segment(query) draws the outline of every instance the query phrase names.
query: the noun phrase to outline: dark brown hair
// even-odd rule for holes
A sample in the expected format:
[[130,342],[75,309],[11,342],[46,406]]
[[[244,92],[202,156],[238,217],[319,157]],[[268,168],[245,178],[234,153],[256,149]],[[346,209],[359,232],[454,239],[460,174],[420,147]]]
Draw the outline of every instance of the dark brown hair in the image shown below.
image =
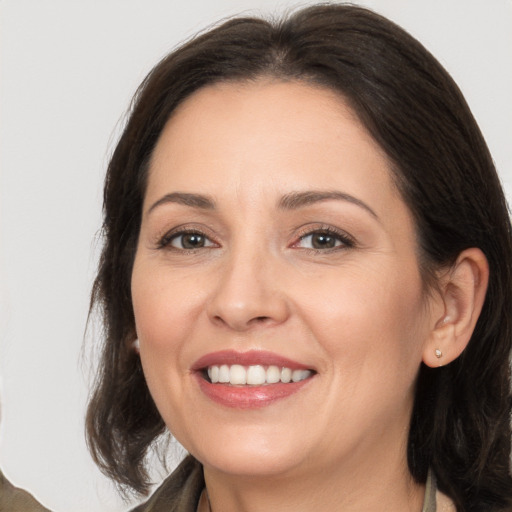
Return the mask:
[[390,159],[398,188],[415,218],[419,242],[420,264],[427,283],[437,268],[451,264],[464,248],[480,247],[490,265],[490,280],[485,304],[468,348],[454,363],[438,369],[420,367],[410,431],[408,451],[409,469],[416,480],[424,483],[429,466],[436,474],[440,488],[454,500],[459,511],[508,510],[512,507],[512,481],[510,475],[510,367],[512,303],[511,263],[512,259],[511,228],[505,199],[491,158],[482,135],[462,95],[450,76],[422,45],[395,24],[368,10],[356,6],[327,4],[305,8],[280,21],[272,22],[254,18],[234,18],[186,43],[161,61],[148,75],[136,93],[129,118],[108,167],[104,192],[104,246],[92,295],[92,308],[98,307],[104,320],[105,337],[101,362],[87,416],[87,436],[92,455],[102,470],[122,486],[144,493],[149,488],[145,460],[149,446],[166,430],[147,388],[138,356],[129,348],[135,336],[130,280],[140,223],[149,159],[165,124],[178,105],[198,88],[221,81],[249,81],[264,77],[313,83],[337,91],[350,105]]

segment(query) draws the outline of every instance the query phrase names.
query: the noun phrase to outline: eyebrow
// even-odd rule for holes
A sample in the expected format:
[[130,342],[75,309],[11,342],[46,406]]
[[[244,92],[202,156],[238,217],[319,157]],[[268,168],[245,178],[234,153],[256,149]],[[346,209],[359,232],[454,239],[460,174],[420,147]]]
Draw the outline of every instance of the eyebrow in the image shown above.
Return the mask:
[[167,194],[158,200],[148,209],[147,214],[151,213],[156,207],[169,203],[175,203],[195,208],[207,210],[211,210],[215,208],[215,202],[210,197],[198,194],[177,192]]
[[[331,200],[346,201],[361,207],[378,220],[378,217],[374,210],[361,200],[349,194],[337,191],[304,191],[302,192],[292,192],[285,195],[278,201],[278,208],[285,210],[296,210],[315,203]],[[199,194],[178,192],[174,192],[165,195],[154,203],[148,210],[148,214],[152,212],[156,207],[169,203],[175,203],[190,207],[208,210],[212,210],[216,208],[215,201],[208,196]]]
[[333,200],[346,201],[361,207],[378,220],[378,217],[374,210],[361,200],[349,194],[337,191],[305,191],[303,192],[294,192],[284,195],[279,201],[278,206],[280,209],[289,210],[299,209],[308,205],[324,201]]

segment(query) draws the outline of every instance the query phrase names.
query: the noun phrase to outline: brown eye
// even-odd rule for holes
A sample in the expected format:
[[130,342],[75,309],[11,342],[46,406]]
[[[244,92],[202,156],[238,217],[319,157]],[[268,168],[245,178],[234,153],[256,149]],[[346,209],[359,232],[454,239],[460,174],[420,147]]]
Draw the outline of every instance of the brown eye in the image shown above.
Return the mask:
[[201,249],[201,248],[213,246],[213,243],[204,235],[200,233],[180,233],[173,236],[171,240],[169,245],[178,249],[188,250]]
[[315,231],[301,237],[297,247],[318,250],[327,250],[331,249],[352,247],[354,245],[351,239],[344,235],[327,231]]
[[331,235],[322,233],[315,233],[311,235],[311,244],[313,248],[318,249],[334,248],[337,241],[335,237]]

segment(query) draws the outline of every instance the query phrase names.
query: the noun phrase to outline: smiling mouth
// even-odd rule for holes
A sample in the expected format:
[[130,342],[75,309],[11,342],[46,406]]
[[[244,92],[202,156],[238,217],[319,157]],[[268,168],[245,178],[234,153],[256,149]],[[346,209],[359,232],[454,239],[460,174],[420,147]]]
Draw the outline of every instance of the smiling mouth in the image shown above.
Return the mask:
[[241,410],[254,409],[261,409],[292,396],[309,386],[318,372],[305,364],[268,351],[252,350],[241,352],[230,350],[225,350],[203,355],[191,368],[202,393],[212,401],[224,407]]
[[266,386],[281,383],[285,384],[292,383],[297,383],[309,378],[314,374],[314,370],[304,369],[292,369],[288,367],[281,367],[274,365],[253,365],[245,366],[238,364],[229,365],[228,364],[207,366],[202,372],[204,379],[213,384],[222,384],[234,386]]

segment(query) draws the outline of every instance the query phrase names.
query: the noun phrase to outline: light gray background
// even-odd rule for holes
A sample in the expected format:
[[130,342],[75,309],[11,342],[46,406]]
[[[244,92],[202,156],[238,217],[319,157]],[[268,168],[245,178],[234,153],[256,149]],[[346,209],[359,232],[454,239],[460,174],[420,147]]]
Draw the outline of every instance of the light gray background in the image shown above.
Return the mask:
[[[88,296],[97,256],[95,237],[100,225],[102,177],[132,93],[148,71],[173,46],[219,18],[244,11],[279,12],[297,2],[261,0],[0,0],[1,87],[0,120],[0,370],[3,407],[0,431],[0,466],[13,482],[29,489],[46,505],[59,512],[121,511],[127,508],[89,460],[83,437],[83,418],[88,387],[90,351],[85,351],[85,363],[80,357],[88,306]],[[458,81],[486,137],[510,199],[512,195],[512,0],[431,0],[427,2],[400,0],[361,1],[404,26],[433,52]]]

